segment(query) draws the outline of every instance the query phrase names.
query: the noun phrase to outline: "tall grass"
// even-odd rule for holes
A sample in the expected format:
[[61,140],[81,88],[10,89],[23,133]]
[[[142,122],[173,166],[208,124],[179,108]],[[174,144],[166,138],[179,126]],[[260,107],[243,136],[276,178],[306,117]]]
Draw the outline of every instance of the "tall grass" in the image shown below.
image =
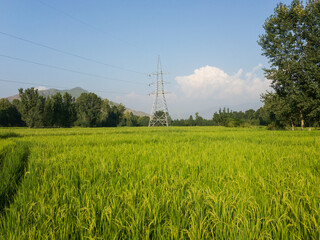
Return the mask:
[[160,239],[299,239],[320,239],[320,196],[319,149],[320,132],[273,132],[260,129],[233,129],[213,127],[171,128],[69,129],[32,130],[28,129],[15,130],[25,142],[31,142],[28,169],[15,196],[15,200],[0,217],[0,238],[7,239],[145,239],[153,238]]

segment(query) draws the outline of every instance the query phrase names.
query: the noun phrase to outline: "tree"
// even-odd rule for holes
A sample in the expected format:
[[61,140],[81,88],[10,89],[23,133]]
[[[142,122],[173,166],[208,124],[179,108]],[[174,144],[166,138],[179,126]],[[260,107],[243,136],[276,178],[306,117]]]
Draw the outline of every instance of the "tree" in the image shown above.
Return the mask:
[[196,112],[195,115],[195,125],[197,126],[201,126],[206,125],[204,123],[204,119],[200,116],[198,112]]
[[[121,104],[117,105],[117,106],[113,103],[106,99],[105,99],[102,104],[102,110],[101,125],[107,127],[114,127],[118,126],[121,122],[122,121],[125,110],[125,107]],[[122,125],[126,125],[125,123]]]
[[138,122],[138,126],[148,126],[150,117],[148,116],[140,116],[138,119],[137,124]]
[[123,118],[122,116],[122,121],[120,123],[121,126],[130,126],[130,127],[134,126],[138,126],[138,117],[133,114],[132,112],[126,111],[125,112]]
[[22,116],[22,120],[25,121],[26,125],[29,127],[44,127],[43,116],[45,102],[45,98],[44,97],[39,95],[38,90],[33,88],[26,89],[24,92],[22,88],[20,88],[19,91],[20,101],[19,106],[19,110]]
[[294,0],[289,6],[279,3],[272,14],[266,21],[264,25],[265,33],[260,36],[259,44],[262,48],[263,54],[268,58],[271,65],[270,69],[265,69],[266,77],[271,80],[271,85],[279,99],[278,100],[284,103],[291,113],[291,118],[293,111],[299,118],[301,127],[303,130],[306,120],[310,125],[319,115],[319,106],[320,92],[319,87],[320,59],[319,55],[320,51],[320,39],[319,35],[320,17],[320,1],[309,0],[305,7],[302,2],[298,0]]
[[307,94],[309,100],[307,105],[308,111],[307,119],[310,128],[312,122],[317,125],[318,125],[320,117],[320,58],[320,1],[313,0],[309,1],[305,8],[304,30],[304,38],[306,42],[305,51],[305,59],[308,59],[304,63],[304,69],[306,73],[308,89]]
[[11,104],[9,100],[5,98],[6,99],[0,99],[0,126],[3,127],[23,126],[23,122],[21,118],[21,115],[17,109],[17,108],[15,105]]
[[267,92],[266,94],[262,95],[262,100],[264,103],[264,117],[268,123],[268,125],[273,126],[275,126],[271,128],[283,128],[287,126],[291,126],[291,129],[294,130],[297,123],[299,119],[299,116],[297,112],[293,110],[290,106],[285,100],[275,93],[271,93]]
[[70,94],[66,92],[63,96],[63,114],[62,119],[63,127],[71,127],[74,123],[76,120],[77,115],[76,111],[75,98],[70,95]]
[[250,121],[254,119],[255,110],[251,109],[247,110],[246,110],[244,114],[244,119],[248,121]]
[[187,126],[195,126],[195,122],[192,115],[190,115],[188,120],[187,121]]
[[255,119],[256,119],[258,123],[257,125],[266,126],[271,123],[271,119],[270,110],[269,112],[266,108],[266,105],[263,105],[265,106],[259,108],[255,113]]
[[77,120],[77,124],[81,126],[88,127],[95,127],[99,125],[100,124],[101,114],[101,107],[102,101],[100,97],[93,93],[83,93],[76,99],[77,111],[78,118]]
[[74,122],[76,119],[76,112],[74,100],[70,94],[66,93],[62,96],[59,92],[54,95],[50,97],[47,97],[45,104],[44,111],[44,123],[46,127],[71,127]]
[[47,97],[46,100],[44,108],[44,125],[47,127],[59,127],[63,126],[63,108],[62,104],[63,100],[62,101],[62,96],[60,93],[56,93],[56,94],[50,97]]
[[233,121],[232,116],[233,113],[228,109],[226,111],[225,107],[222,111],[221,108],[220,108],[218,112],[216,112],[213,114],[213,118],[212,120],[219,126],[227,126],[229,121]]

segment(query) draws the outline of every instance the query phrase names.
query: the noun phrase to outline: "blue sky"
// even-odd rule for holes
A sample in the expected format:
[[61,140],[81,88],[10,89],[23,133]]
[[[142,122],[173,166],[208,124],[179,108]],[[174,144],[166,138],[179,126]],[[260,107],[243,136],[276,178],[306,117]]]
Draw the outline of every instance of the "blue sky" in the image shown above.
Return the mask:
[[[79,86],[97,93],[101,97],[122,103],[129,108],[150,112],[153,99],[147,94],[154,90],[147,84],[156,79],[148,78],[148,73],[155,72],[157,64],[157,55],[161,56],[163,70],[170,73],[163,77],[169,83],[166,87],[170,93],[167,97],[169,112],[173,117],[185,117],[196,112],[205,117],[210,118],[215,110],[225,106],[235,110],[243,110],[261,106],[259,95],[268,89],[269,82],[264,79],[262,67],[268,67],[268,61],[261,54],[261,50],[257,43],[259,35],[263,33],[263,23],[280,1],[272,0],[245,0],[241,1],[229,0],[224,1],[206,0],[174,0],[150,1],[62,0],[53,1],[39,0],[5,0],[0,2],[0,94],[0,98],[16,94],[20,87],[25,88],[34,86],[15,82],[35,83],[34,87],[43,87],[54,86],[61,89]],[[105,65],[67,55],[41,47],[10,37],[6,33],[14,36],[104,63]],[[34,64],[11,58],[16,58],[75,71],[73,72]],[[281,2],[289,4],[290,0]]]

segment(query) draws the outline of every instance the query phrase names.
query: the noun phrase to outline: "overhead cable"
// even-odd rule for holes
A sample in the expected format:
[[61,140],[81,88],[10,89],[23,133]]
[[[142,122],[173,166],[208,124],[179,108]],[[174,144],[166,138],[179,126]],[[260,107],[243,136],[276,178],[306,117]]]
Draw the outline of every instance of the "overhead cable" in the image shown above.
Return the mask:
[[132,46],[135,45],[135,47],[138,47],[144,51],[145,53],[147,52],[150,54],[157,55],[159,54],[152,53],[148,51],[145,50],[145,48],[142,48],[133,43],[131,43],[126,40],[120,38],[113,35],[109,32],[107,32],[93,25],[88,23],[89,22],[83,21],[83,20],[73,16],[73,15],[56,7],[50,4],[48,4],[48,1],[37,0],[38,2],[55,11],[68,17],[74,21],[78,22],[85,26],[94,30],[101,33],[106,34],[109,36],[107,37],[111,37],[117,40]]
[[133,84],[136,84],[145,85],[145,83],[125,80],[103,76],[91,73],[84,72],[76,70],[74,70],[58,66],[51,65],[37,62],[25,59],[14,57],[2,54],[0,54],[0,58],[1,57],[18,61],[23,62],[29,63],[45,67],[60,70],[75,73],[88,76],[97,78],[102,79],[120,82],[125,82]]
[[18,36],[0,31],[0,34],[12,38],[29,43],[30,44],[44,48],[60,53],[74,57],[87,61],[102,65],[114,68],[121,70],[135,73],[143,75],[147,75],[148,74],[137,71],[114,65],[106,63],[90,58],[78,55],[79,54],[76,54],[56,48],[40,43],[29,40]]

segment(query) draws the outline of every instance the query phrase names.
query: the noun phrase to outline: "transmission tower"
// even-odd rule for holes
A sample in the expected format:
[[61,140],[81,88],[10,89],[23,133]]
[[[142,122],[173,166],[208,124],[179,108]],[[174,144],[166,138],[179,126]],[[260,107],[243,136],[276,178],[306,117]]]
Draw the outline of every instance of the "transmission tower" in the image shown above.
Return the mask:
[[156,85],[156,90],[152,93],[149,95],[154,95],[154,100],[152,108],[151,115],[150,113],[149,127],[158,126],[169,126],[168,115],[168,109],[165,97],[166,92],[164,90],[163,74],[166,74],[162,71],[160,59],[160,56],[158,56],[158,61],[157,72],[155,73],[150,74],[150,76],[152,75],[156,75],[156,82],[155,82],[149,85]]

